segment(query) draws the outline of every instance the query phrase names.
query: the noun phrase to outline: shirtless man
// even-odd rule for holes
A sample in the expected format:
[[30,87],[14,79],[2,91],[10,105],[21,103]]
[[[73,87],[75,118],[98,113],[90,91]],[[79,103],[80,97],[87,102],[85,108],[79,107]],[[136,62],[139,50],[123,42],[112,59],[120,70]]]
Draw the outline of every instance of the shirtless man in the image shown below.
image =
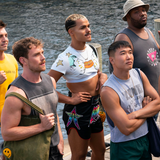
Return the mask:
[[69,144],[71,149],[72,155],[72,160],[84,160],[86,156],[88,147],[89,145],[92,149],[92,153],[91,160],[104,160],[104,155],[105,149],[104,136],[102,123],[99,116],[99,93],[101,85],[107,80],[107,75],[99,72],[99,64],[97,56],[93,49],[85,43],[91,41],[91,34],[90,25],[86,17],[82,15],[78,14],[73,14],[68,17],[65,22],[65,27],[71,38],[71,43],[69,47],[65,51],[59,55],[57,59],[52,66],[48,74],[54,78],[57,82],[62,76],[66,79],[66,83],[69,90],[69,96],[66,96],[59,93],[59,102],[66,103],[63,112],[63,118],[67,132],[68,136]]

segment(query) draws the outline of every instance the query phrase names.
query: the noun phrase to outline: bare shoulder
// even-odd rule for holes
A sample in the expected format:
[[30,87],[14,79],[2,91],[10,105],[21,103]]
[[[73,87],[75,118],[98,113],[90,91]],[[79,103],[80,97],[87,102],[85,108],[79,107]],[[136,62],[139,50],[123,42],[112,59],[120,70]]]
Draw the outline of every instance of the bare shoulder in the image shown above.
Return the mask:
[[116,36],[115,41],[119,41],[126,40],[126,41],[130,40],[128,36],[126,34],[120,33]]
[[15,86],[12,86],[7,90],[6,95],[7,95],[12,92],[14,92],[18,93],[24,97],[27,98],[25,92],[21,89]]
[[51,76],[52,83],[55,89],[56,89],[56,82],[54,78],[52,77]]
[[117,35],[115,39],[115,41],[127,41],[131,46],[133,50],[133,46],[132,43],[130,39],[126,34],[121,33]]
[[[4,107],[2,108],[6,109],[7,107],[7,111],[9,108],[10,110],[15,109],[22,109],[24,106],[24,102],[23,102],[18,98],[14,96],[10,96],[5,99]],[[26,98],[27,98],[25,92],[21,89],[14,86],[11,86],[7,92],[6,93],[6,97],[9,93],[14,92],[15,92],[21,95]]]
[[102,100],[103,99],[105,101],[110,102],[108,101],[112,102],[115,101],[119,102],[119,97],[117,93],[111,88],[107,86],[103,86],[105,87],[102,87],[100,94]]

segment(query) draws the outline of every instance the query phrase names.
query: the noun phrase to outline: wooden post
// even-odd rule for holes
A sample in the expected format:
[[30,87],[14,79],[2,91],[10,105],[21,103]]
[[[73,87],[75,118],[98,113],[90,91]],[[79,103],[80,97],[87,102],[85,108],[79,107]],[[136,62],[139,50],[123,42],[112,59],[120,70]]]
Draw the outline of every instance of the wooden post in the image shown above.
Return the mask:
[[159,30],[160,32],[160,19],[155,19],[154,21],[155,33],[155,37],[159,45],[160,45],[160,38],[158,32]]
[[99,68],[102,73],[102,48],[100,44],[98,43],[87,43],[89,44],[93,46],[94,46],[94,47],[97,51],[99,59],[99,66],[100,64]]

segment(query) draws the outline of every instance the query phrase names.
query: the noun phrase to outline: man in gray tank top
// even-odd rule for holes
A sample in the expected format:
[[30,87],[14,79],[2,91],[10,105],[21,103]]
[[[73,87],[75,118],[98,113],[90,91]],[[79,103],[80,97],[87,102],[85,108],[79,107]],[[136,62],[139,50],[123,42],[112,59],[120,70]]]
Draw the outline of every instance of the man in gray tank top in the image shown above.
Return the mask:
[[[160,95],[160,90],[158,90],[158,84],[160,84],[160,77],[159,79],[160,71],[160,66],[158,62],[158,60],[160,56],[160,52],[159,50],[160,48],[151,31],[147,28],[145,26],[147,23],[147,12],[149,9],[149,5],[147,4],[143,4],[145,3],[140,0],[127,0],[124,5],[123,7],[124,13],[123,20],[128,22],[128,27],[119,32],[116,36],[115,41],[117,41],[124,40],[129,42],[133,50],[134,60],[133,68],[139,68],[145,73],[151,84],[156,90]],[[157,115],[154,117],[157,118]]]
[[[48,75],[41,72],[46,70],[43,46],[41,41],[32,37],[28,37],[30,38],[25,38],[18,41],[13,45],[13,55],[23,68],[22,74],[12,82],[6,94],[7,96],[10,92],[14,92],[18,93],[39,107],[44,113],[44,115],[39,114],[40,123],[34,125],[26,126],[19,126],[22,115],[33,117],[39,113],[28,105],[16,97],[12,96],[6,98],[2,115],[2,122],[1,120],[2,128],[2,135],[5,141],[17,141],[24,140],[30,137],[35,136],[51,129],[55,125],[54,131],[51,137],[51,143],[49,142],[48,152],[44,154],[49,155],[44,159],[49,160],[62,160],[63,152],[63,138],[61,130],[58,116],[56,110],[57,109],[58,97],[57,93],[55,89],[56,87],[56,83],[54,79]],[[45,144],[41,144],[42,153]],[[34,141],[33,144],[31,142],[31,148],[35,142]],[[24,160],[27,159],[24,155]],[[46,157],[43,154],[42,157]],[[22,152],[24,152],[23,149],[22,147]]]
[[[137,160],[139,159],[152,160],[151,155],[149,151],[149,143],[147,135],[148,129],[146,119],[147,117],[151,117],[157,113],[160,109],[159,103],[160,99],[158,94],[154,88],[153,88],[145,74],[139,69],[132,69],[134,60],[133,53],[132,49],[130,45],[127,41],[117,41],[110,45],[108,51],[110,63],[111,63],[113,67],[113,72],[108,79],[104,84],[100,94],[102,102],[102,104],[106,111],[109,118],[107,119],[111,132],[110,155],[110,160],[129,160],[133,159]],[[142,102],[145,94],[145,100],[148,102],[142,105]]]

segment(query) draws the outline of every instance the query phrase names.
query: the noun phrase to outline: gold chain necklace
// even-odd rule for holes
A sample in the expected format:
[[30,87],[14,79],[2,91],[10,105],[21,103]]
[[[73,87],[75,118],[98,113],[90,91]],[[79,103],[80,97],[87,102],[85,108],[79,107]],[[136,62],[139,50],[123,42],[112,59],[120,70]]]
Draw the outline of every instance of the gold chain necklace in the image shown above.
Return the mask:
[[[134,92],[132,97],[132,95],[130,95],[130,94],[123,86],[120,82],[117,81],[119,80],[117,80],[115,75],[113,74],[114,79],[118,82],[118,83],[128,94],[132,99],[134,96]],[[131,76],[130,77],[135,91],[135,88],[134,83]]]

